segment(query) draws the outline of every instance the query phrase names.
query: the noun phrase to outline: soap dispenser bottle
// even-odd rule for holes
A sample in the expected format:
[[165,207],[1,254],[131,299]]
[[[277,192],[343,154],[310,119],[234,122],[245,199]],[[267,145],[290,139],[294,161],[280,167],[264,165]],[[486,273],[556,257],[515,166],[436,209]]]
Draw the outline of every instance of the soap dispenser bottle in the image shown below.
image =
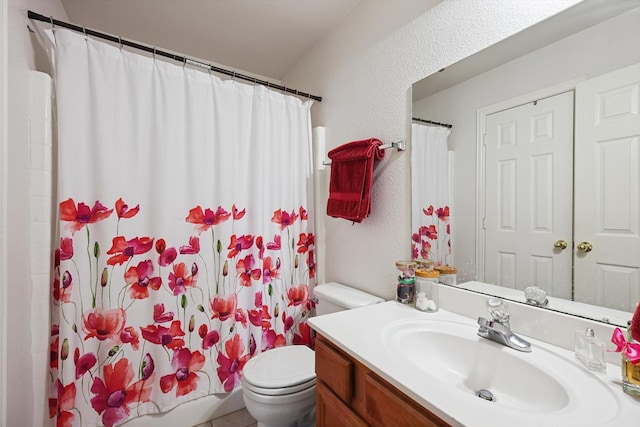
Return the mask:
[[590,370],[603,373],[606,373],[605,350],[605,345],[599,338],[595,336],[595,331],[591,328],[586,328],[586,331],[575,331],[575,356]]

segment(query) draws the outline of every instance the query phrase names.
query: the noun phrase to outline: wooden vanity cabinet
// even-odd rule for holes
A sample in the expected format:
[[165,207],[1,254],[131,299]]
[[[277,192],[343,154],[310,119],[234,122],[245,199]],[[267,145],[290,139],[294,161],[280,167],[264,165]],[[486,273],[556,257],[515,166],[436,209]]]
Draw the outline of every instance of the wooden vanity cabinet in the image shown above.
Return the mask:
[[315,366],[317,378],[317,390],[316,423],[317,427],[364,427],[368,426],[379,427],[450,427],[445,422],[401,392],[362,364],[345,353],[319,334],[316,339],[315,352]]

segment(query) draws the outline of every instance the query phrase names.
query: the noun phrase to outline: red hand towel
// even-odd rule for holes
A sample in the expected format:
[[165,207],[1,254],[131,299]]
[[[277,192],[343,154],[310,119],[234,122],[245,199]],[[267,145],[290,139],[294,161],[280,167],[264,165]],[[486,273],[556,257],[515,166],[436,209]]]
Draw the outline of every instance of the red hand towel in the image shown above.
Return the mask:
[[360,223],[370,212],[374,161],[384,157],[384,151],[378,147],[383,143],[375,138],[357,141],[344,144],[329,151],[328,155],[331,160],[331,169],[329,195],[327,206],[327,214],[332,217],[343,218]]

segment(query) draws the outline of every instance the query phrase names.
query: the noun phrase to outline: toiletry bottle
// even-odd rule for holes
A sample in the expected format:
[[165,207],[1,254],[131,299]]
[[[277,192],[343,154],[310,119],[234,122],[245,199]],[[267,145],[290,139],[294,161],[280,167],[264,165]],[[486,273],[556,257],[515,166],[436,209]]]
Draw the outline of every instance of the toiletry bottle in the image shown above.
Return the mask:
[[[640,397],[640,362],[634,364],[626,357],[625,352],[622,352],[622,357],[621,364],[622,374],[623,390],[624,392],[633,396]],[[640,344],[640,343],[634,339],[630,331],[631,320],[627,329],[626,338],[629,344]]]
[[590,370],[603,373],[606,373],[605,350],[605,345],[599,338],[595,336],[595,332],[592,328],[588,328],[584,331],[575,331],[575,356]]

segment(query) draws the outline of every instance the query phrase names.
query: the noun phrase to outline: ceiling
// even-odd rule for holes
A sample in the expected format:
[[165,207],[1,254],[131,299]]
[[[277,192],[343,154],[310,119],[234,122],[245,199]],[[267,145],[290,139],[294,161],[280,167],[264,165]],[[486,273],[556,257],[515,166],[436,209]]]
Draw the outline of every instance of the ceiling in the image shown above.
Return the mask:
[[327,33],[349,15],[362,0],[61,0],[70,22],[82,26],[185,55],[189,57],[219,64],[240,71],[248,72],[279,81]]

